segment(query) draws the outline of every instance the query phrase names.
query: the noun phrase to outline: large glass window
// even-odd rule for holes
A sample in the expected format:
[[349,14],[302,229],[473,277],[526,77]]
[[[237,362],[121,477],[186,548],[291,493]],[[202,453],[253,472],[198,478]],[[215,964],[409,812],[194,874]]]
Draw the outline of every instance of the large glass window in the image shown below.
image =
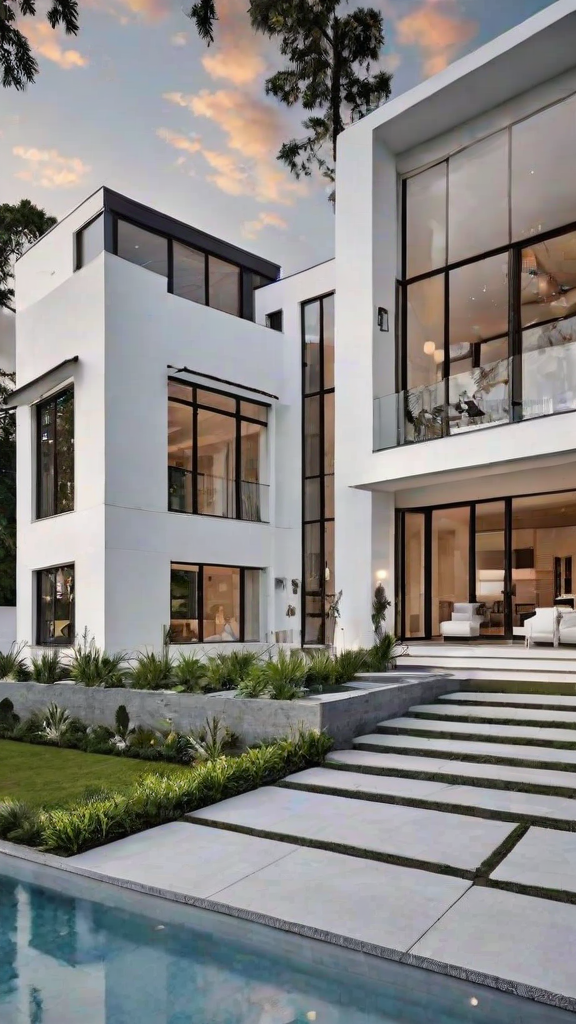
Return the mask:
[[67,565],[40,570],[36,574],[37,598],[37,619],[36,640],[39,645],[73,645],[75,641],[74,596],[74,565]]
[[225,312],[235,315],[240,315],[240,268],[226,261],[210,256],[209,261],[209,305]]
[[37,407],[37,517],[42,518],[70,511],[74,509],[74,395],[73,388],[69,388],[40,403]]
[[236,642],[257,641],[261,640],[260,593],[261,570],[224,566],[192,565],[172,562],[171,571],[171,604],[170,637],[172,643],[217,642]]
[[409,285],[407,295],[407,389],[418,388],[431,385],[441,378],[444,355],[444,320],[445,290],[444,275],[438,275]]
[[207,299],[206,294],[206,257],[204,253],[175,241],[173,241],[173,294],[204,305]]
[[90,262],[103,251],[104,245],[104,220],[102,212],[84,227],[76,233],[76,269],[79,269]]
[[334,294],[303,304],[303,393],[304,425],[303,492],[304,496],[303,523],[303,640],[305,644],[320,644],[333,643],[333,629],[334,621],[329,612],[336,590],[334,575],[334,400]]
[[576,194],[573,169],[576,163],[576,95],[565,100],[513,126],[511,130],[512,172],[512,240],[522,240],[576,221]]
[[406,248],[407,260],[406,271],[408,277],[415,277],[443,266],[446,262],[447,175],[447,165],[443,162],[406,180],[406,232],[407,244]]
[[232,396],[170,381],[168,399],[168,450],[169,510],[234,518],[259,522],[268,520],[267,449],[267,407],[257,402],[247,402]]
[[509,238],[508,208],[509,202],[508,176],[509,172],[509,138],[506,130],[475,144],[450,158],[449,162],[448,189],[449,198],[448,217],[449,233],[448,262],[452,263],[507,245]]
[[455,603],[469,603],[470,521],[470,506],[432,510],[432,634],[436,636],[440,634],[440,623],[451,619]]
[[166,237],[149,231],[127,221],[117,219],[117,255],[122,258],[163,276],[168,276],[168,241]]

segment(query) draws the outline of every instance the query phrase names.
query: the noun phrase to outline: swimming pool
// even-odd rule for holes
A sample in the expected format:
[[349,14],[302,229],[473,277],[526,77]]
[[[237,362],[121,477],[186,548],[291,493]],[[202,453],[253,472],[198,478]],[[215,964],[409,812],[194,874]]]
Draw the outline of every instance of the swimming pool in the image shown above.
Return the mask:
[[574,1015],[475,985],[207,911],[129,891],[0,855],[0,1024],[264,1024],[520,1024],[560,1024],[574,1021]]

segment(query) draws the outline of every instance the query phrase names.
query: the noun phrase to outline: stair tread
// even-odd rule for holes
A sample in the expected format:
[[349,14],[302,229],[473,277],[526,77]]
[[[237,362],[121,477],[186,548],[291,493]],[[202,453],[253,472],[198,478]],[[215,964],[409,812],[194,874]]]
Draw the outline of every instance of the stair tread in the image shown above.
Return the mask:
[[418,732],[448,732],[455,734],[467,735],[480,738],[488,736],[493,737],[527,739],[554,742],[576,743],[576,736],[573,730],[569,729],[529,726],[510,726],[502,724],[454,722],[418,719],[405,716],[397,718],[386,720],[378,724],[378,729],[396,729]]
[[576,711],[576,696],[572,696],[560,694],[508,693],[500,693],[484,691],[463,691],[439,696],[438,700],[447,705],[452,701],[464,702],[474,704],[480,703],[492,705],[530,705],[536,708],[546,708],[550,706],[556,706],[568,709],[572,708]]
[[421,736],[374,733],[357,737],[354,741],[354,745],[368,743],[372,746],[386,750],[400,750],[445,752],[447,756],[452,754],[463,756],[469,755],[489,758],[502,757],[508,760],[538,762],[550,764],[567,764],[576,766],[576,750],[569,750],[550,747],[528,746],[513,744]]
[[327,767],[306,769],[287,778],[291,785],[303,788],[325,787],[342,793],[365,794],[370,796],[391,797],[398,799],[414,799],[448,807],[459,806],[483,810],[564,821],[576,822],[576,801],[569,797],[551,796],[462,785],[435,783],[428,781],[341,771]]
[[559,770],[461,761],[456,758],[418,756],[418,754],[408,754],[351,749],[330,752],[325,763],[345,765],[350,768],[369,768],[390,771],[408,771],[459,777],[487,781],[500,781],[511,785],[518,784],[564,788],[568,790],[576,790],[576,773]]
[[515,720],[519,723],[534,722],[535,725],[541,724],[545,727],[553,723],[561,726],[564,722],[568,725],[576,725],[576,711],[566,711],[543,709],[529,709],[514,707],[463,705],[444,705],[432,703],[412,706],[409,710],[410,715],[417,713],[441,715],[447,720],[471,717],[511,722]]

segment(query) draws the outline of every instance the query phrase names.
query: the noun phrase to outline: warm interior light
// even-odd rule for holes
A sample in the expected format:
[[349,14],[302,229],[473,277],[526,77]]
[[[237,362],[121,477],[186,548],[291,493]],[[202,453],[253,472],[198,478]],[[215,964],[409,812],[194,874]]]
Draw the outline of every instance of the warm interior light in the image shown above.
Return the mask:
[[383,569],[376,571],[376,578],[380,580],[385,580],[388,578],[388,574],[387,570]]
[[438,364],[442,363],[444,359],[444,355],[442,351],[437,349],[434,353],[434,361],[437,365]]
[[429,340],[424,343],[423,350],[425,354],[430,355],[434,354],[436,347],[434,341]]

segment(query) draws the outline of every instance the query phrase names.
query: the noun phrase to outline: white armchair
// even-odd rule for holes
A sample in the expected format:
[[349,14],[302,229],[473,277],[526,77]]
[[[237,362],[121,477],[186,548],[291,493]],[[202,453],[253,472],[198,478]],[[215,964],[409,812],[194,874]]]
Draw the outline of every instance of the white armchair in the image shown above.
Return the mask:
[[451,619],[440,623],[440,631],[443,637],[457,637],[470,638],[479,636],[480,630],[480,626],[484,618],[476,613],[479,606],[477,603],[455,603]]
[[576,612],[569,610],[561,615],[559,623],[559,642],[562,644],[576,644]]
[[549,608],[538,608],[533,616],[525,620],[524,625],[526,646],[530,647],[534,643],[551,643],[556,647],[559,641],[559,621],[561,617],[560,609],[554,607]]

